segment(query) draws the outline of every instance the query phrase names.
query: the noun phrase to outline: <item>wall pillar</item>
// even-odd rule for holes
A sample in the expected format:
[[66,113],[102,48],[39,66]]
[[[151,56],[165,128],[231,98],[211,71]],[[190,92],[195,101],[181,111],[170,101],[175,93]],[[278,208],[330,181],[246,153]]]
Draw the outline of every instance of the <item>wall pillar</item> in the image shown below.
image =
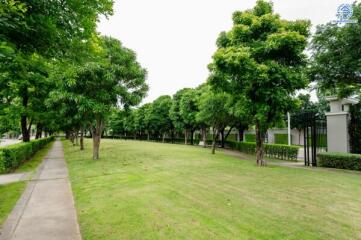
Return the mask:
[[328,152],[341,152],[346,153],[350,152],[348,127],[350,115],[349,114],[349,106],[357,103],[358,101],[354,99],[339,99],[335,97],[328,97],[326,101],[329,101],[330,107],[330,112],[326,113],[327,121],[327,144]]

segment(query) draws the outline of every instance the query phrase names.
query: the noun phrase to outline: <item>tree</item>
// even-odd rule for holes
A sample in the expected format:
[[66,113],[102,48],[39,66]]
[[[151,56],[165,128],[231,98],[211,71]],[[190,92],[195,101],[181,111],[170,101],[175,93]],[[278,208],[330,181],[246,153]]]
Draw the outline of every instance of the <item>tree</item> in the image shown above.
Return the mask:
[[182,96],[190,89],[188,88],[183,88],[175,93],[173,96],[173,101],[172,106],[170,110],[170,117],[176,130],[179,132],[184,131],[185,143],[186,144],[187,144],[187,140],[188,136],[187,137],[187,132],[185,129],[185,123],[182,116],[180,112],[180,107]]
[[7,61],[8,65],[0,67],[3,73],[0,77],[1,82],[5,85],[1,90],[0,93],[3,98],[8,100],[4,103],[3,107],[16,112],[19,113],[22,134],[24,142],[30,141],[30,132],[32,124],[40,117],[39,115],[43,111],[45,98],[46,98],[52,85],[48,78],[49,65],[43,57],[37,54],[28,55],[18,54],[15,57]]
[[214,89],[220,89],[244,100],[242,104],[249,113],[256,128],[256,153],[258,165],[265,165],[264,156],[264,137],[267,129],[282,119],[286,111],[290,109],[294,92],[305,87],[308,81],[304,69],[306,65],[306,56],[303,52],[306,46],[309,33],[310,21],[289,21],[281,19],[279,15],[273,13],[273,4],[262,0],[258,0],[254,9],[233,13],[233,28],[228,32],[221,33],[217,41],[218,49],[213,56],[213,61],[209,66],[211,74],[209,80]]
[[212,149],[212,154],[216,153],[215,152],[216,144],[216,139],[221,129],[224,129],[227,125],[230,117],[229,112],[229,105],[231,102],[231,95],[224,93],[214,93],[210,91],[203,93],[200,99],[199,106],[200,111],[196,114],[198,121],[202,121],[207,123],[208,125],[212,127],[213,132]]
[[164,143],[165,138],[165,134],[169,132],[172,132],[174,128],[172,121],[170,118],[169,113],[172,106],[172,100],[170,96],[166,95],[165,96],[161,96],[155,100],[152,104],[151,113],[152,117],[153,127],[156,131],[159,131],[162,136],[162,140]]
[[318,26],[315,34],[313,37],[311,45],[312,55],[311,70],[310,70],[312,80],[317,82],[319,87],[324,91],[339,95],[343,97],[361,92],[361,65],[359,64],[359,60],[361,53],[360,47],[361,41],[361,3],[353,3],[353,18],[358,20],[358,22],[354,24],[346,24],[342,26],[332,22],[327,24]]
[[148,89],[148,87],[145,82],[146,71],[142,68],[136,60],[136,56],[133,51],[122,46],[118,40],[103,36],[100,40],[100,52],[94,56],[94,60],[81,66],[75,66],[64,74],[64,80],[59,82],[62,84],[58,91],[54,93],[54,98],[61,100],[69,99],[75,101],[80,115],[91,120],[90,125],[93,141],[93,159],[99,159],[99,151],[101,136],[104,129],[106,120],[113,108],[121,105],[126,108],[138,104],[145,95]]
[[183,122],[185,130],[186,135],[185,137],[186,141],[188,137],[188,133],[190,133],[191,137],[191,145],[193,145],[194,141],[194,132],[198,127],[197,121],[196,119],[196,115],[198,111],[198,98],[197,94],[198,94],[197,90],[193,89],[186,89],[188,90],[184,91],[180,100],[179,108],[179,112]]
[[[75,51],[88,44],[89,40],[95,35],[97,18],[99,14],[108,15],[112,13],[113,0],[96,0],[88,1],[86,5],[76,0],[60,1],[44,1],[32,0],[20,1],[7,0],[0,3],[0,66],[1,98],[7,99],[6,104],[18,104],[18,110],[21,114],[19,115],[23,137],[23,141],[29,141],[30,137],[29,133],[35,117],[39,112],[34,111],[32,101],[38,100],[36,94],[39,91],[48,93],[47,84],[44,84],[51,70],[44,67],[52,63],[72,57],[76,57]],[[42,89],[43,85],[47,88]]]

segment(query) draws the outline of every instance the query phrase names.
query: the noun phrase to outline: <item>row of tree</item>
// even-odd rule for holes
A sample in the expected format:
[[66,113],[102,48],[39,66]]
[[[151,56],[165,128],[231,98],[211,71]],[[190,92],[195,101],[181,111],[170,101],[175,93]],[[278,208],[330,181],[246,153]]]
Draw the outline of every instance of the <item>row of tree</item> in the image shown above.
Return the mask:
[[167,95],[161,96],[151,103],[148,103],[138,108],[132,109],[116,110],[110,119],[109,124],[109,129],[112,135],[121,135],[130,136],[136,139],[140,138],[153,139],[160,139],[164,142],[166,137],[171,139],[172,143],[178,135],[184,137],[184,143],[188,145],[188,139],[193,146],[195,130],[199,130],[201,134],[201,139],[206,145],[207,139],[207,133],[210,129],[213,130],[213,146],[212,150],[214,154],[216,140],[219,134],[221,137],[222,146],[233,129],[238,129],[240,136],[243,136],[243,131],[248,128],[250,123],[247,115],[242,113],[236,105],[236,101],[228,93],[217,93],[211,90],[210,84],[203,84],[194,89],[188,88],[181,89],[172,97]]

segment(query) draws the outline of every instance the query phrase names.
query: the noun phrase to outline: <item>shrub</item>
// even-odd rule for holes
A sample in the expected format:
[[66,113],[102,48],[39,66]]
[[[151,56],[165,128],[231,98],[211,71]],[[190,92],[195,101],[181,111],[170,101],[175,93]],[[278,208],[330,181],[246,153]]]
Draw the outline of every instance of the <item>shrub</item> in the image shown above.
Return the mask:
[[274,134],[275,142],[275,144],[288,144],[288,134]]
[[35,140],[29,142],[16,144],[0,148],[0,173],[10,172],[14,170],[19,167],[22,163],[29,159],[39,150],[45,146],[45,145],[54,140],[54,137],[50,137],[46,138]]
[[245,134],[245,142],[256,142],[256,138],[255,134]]
[[319,153],[318,156],[318,165],[322,167],[336,168],[343,169],[356,170],[361,171],[361,154],[338,153],[331,152],[328,152],[324,153]]
[[[297,146],[292,146],[276,144],[265,144],[265,152],[266,156],[273,158],[281,159],[283,160],[296,161],[297,159],[299,147]],[[227,141],[226,146],[232,149],[238,150],[245,153],[251,154],[255,154],[256,150],[256,143],[250,142],[240,142]]]

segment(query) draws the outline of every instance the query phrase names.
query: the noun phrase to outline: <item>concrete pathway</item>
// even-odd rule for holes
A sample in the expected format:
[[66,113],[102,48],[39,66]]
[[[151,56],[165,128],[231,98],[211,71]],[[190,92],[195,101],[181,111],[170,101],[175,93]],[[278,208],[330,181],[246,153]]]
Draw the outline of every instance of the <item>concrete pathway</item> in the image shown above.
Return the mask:
[[36,175],[29,183],[21,198],[3,226],[0,237],[1,240],[80,240],[81,238],[71,189],[68,177],[68,173],[65,161],[61,142],[57,140],[48,154],[41,166],[40,166]]
[[[272,165],[287,167],[290,167],[295,168],[293,167],[300,168],[309,168],[304,165],[304,162],[298,161],[299,162],[285,161],[279,160],[281,161],[273,162],[268,161],[267,164]],[[255,156],[248,155],[238,151],[223,149],[224,150],[220,150],[227,155],[233,156],[242,159],[240,160],[245,160],[247,161],[251,160],[255,160]]]
[[0,175],[0,185],[8,184],[11,183],[15,182],[28,180],[30,176],[30,173],[17,173],[13,174],[8,174]]

